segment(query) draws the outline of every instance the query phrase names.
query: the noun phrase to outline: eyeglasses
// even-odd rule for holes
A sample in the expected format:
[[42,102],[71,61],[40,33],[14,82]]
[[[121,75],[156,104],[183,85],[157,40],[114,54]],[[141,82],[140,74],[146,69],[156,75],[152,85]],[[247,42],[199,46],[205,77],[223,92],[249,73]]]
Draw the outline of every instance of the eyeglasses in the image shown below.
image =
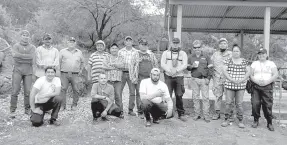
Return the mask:
[[199,49],[201,47],[192,47],[195,49]]
[[149,44],[145,43],[141,43],[140,45],[147,46]]
[[75,40],[70,40],[67,42],[71,43],[75,43]]
[[51,40],[51,38],[46,38],[43,40]]

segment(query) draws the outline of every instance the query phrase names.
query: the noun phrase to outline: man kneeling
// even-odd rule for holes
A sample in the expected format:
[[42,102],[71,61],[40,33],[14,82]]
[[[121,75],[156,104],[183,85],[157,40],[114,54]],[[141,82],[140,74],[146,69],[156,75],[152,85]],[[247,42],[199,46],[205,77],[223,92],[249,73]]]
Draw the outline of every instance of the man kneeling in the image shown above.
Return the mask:
[[151,126],[151,119],[150,115],[151,113],[153,119],[153,123],[159,124],[158,123],[160,122],[158,120],[163,117],[164,118],[171,118],[173,115],[173,102],[171,98],[170,97],[169,91],[167,85],[163,82],[159,80],[160,76],[160,70],[157,68],[153,68],[151,71],[150,78],[145,79],[141,81],[140,86],[140,91],[139,89],[141,99],[142,101],[142,109],[143,109],[146,120],[146,125],[147,127]]
[[51,120],[50,118],[49,123],[57,126],[61,124],[56,120],[58,117],[58,113],[60,109],[62,100],[60,96],[61,86],[61,82],[60,78],[56,77],[55,78],[56,70],[56,69],[52,67],[47,67],[45,70],[45,76],[41,77],[37,79],[33,86],[30,96],[31,116],[30,121],[31,119],[32,125],[37,127],[42,125],[43,124],[43,120],[45,113],[46,112],[52,109]]
[[103,121],[107,120],[106,116],[108,115],[112,115],[118,117],[122,116],[121,115],[121,111],[119,107],[116,107],[118,106],[114,104],[114,90],[113,86],[107,83],[106,73],[105,75],[104,73],[99,75],[99,82],[94,84],[93,84],[91,92],[92,101],[91,103],[91,107],[93,115],[93,121],[96,121],[101,117]]

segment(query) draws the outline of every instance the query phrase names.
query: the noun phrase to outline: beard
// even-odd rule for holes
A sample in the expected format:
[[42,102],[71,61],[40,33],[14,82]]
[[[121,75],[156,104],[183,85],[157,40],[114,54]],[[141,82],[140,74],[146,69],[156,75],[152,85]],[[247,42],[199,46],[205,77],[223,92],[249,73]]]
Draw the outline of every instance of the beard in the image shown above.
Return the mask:
[[220,52],[225,52],[227,50],[225,49],[220,49]]
[[157,83],[159,80],[159,78],[155,78],[151,77],[151,79],[153,83]]
[[179,52],[180,48],[171,48],[171,51],[175,52]]

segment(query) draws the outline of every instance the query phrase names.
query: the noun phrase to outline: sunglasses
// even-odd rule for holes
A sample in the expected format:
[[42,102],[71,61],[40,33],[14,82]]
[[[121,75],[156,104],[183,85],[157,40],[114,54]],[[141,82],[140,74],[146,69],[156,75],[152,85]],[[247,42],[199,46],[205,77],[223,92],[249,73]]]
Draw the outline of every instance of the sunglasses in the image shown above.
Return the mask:
[[51,40],[51,38],[46,38],[43,40]]
[[145,43],[141,43],[140,45],[147,46],[149,44]]
[[201,47],[192,47],[195,49],[199,49]]

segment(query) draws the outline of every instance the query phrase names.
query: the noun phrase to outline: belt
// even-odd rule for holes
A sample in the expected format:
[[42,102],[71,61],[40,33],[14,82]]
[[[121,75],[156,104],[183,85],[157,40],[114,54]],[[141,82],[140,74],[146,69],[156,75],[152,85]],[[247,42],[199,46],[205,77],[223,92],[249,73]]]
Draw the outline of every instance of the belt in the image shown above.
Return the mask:
[[[78,74],[78,72],[70,72],[73,74]],[[60,73],[70,73],[68,72],[60,71],[62,72]]]
[[199,76],[197,77],[193,77],[195,78],[202,79],[206,79],[208,77],[203,76]]
[[129,73],[129,71],[123,71],[123,73]]

